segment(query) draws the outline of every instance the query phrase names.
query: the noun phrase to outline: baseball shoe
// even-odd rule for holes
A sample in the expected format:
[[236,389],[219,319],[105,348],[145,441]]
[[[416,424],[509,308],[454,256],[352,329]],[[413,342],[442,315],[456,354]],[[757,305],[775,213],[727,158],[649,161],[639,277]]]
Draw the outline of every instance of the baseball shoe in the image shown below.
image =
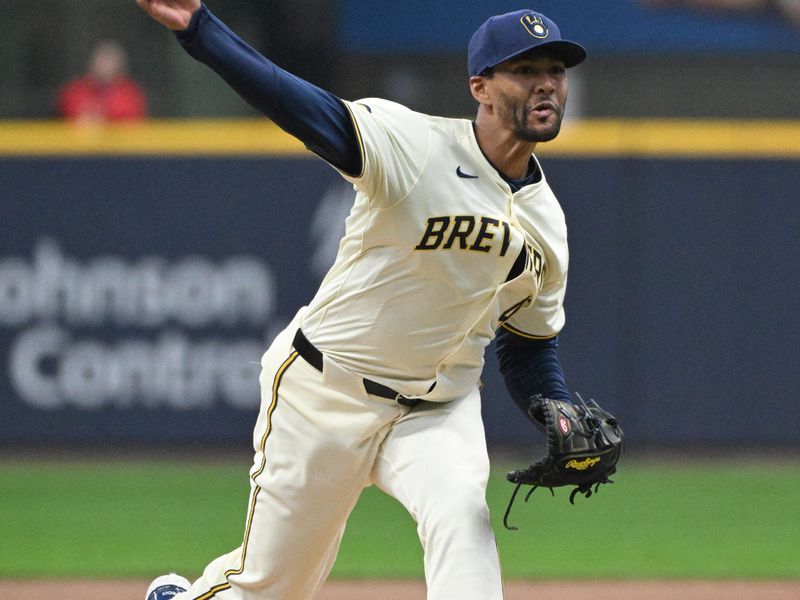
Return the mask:
[[151,583],[146,594],[146,600],[170,600],[178,594],[186,591],[191,587],[191,583],[185,578],[174,573],[160,576]]

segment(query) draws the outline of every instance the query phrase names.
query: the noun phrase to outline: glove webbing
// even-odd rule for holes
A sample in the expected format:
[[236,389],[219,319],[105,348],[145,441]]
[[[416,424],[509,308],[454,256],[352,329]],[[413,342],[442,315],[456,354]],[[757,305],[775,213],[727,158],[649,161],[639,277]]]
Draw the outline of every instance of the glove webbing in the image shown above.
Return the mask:
[[[613,480],[609,479],[606,475],[602,475],[596,482],[588,482],[575,487],[571,493],[569,499],[570,503],[574,505],[574,498],[579,493],[583,494],[588,499],[592,494],[597,492],[600,485],[607,483],[613,483]],[[508,519],[517,494],[523,483],[517,483],[508,504],[503,517],[503,524],[506,529],[511,530],[518,530],[518,527],[508,525]],[[542,486],[534,485],[526,495],[524,501],[527,503],[533,492]],[[555,495],[552,487],[547,487],[553,497]],[[615,469],[608,474],[613,474]]]

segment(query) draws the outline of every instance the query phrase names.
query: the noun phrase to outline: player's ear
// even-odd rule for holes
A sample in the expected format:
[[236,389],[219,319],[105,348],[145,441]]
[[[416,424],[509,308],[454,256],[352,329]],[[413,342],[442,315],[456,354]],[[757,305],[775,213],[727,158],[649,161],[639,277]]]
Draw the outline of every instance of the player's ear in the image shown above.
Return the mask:
[[482,76],[472,76],[469,80],[470,89],[474,99],[480,104],[487,104],[489,101],[489,97],[486,88],[486,78]]

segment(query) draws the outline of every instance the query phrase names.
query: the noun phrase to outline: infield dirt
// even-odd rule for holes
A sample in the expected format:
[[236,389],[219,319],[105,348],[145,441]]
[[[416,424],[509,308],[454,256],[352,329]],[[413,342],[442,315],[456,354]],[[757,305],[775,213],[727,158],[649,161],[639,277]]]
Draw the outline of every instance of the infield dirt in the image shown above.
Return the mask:
[[[538,581],[532,582],[514,581],[506,583],[506,600],[542,600],[556,598],[588,597],[597,600],[781,600],[800,599],[800,581],[761,582],[743,581],[667,581],[633,582],[629,581],[577,582]],[[0,598],[19,600],[142,600],[148,583],[144,581],[0,581]],[[357,582],[332,581],[327,583],[318,600],[425,600],[424,583],[415,581],[389,582],[361,581]]]

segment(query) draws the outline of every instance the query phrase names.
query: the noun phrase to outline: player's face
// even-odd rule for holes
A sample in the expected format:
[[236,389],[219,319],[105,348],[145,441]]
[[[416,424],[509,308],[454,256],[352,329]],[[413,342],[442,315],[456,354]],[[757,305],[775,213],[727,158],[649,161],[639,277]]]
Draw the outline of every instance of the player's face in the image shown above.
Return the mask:
[[499,64],[494,69],[494,74],[487,82],[487,89],[493,97],[493,107],[502,124],[510,130],[520,141],[533,142],[544,142],[552,140],[558,135],[563,117],[568,90],[566,72],[563,61],[554,56],[541,55],[516,58]]

